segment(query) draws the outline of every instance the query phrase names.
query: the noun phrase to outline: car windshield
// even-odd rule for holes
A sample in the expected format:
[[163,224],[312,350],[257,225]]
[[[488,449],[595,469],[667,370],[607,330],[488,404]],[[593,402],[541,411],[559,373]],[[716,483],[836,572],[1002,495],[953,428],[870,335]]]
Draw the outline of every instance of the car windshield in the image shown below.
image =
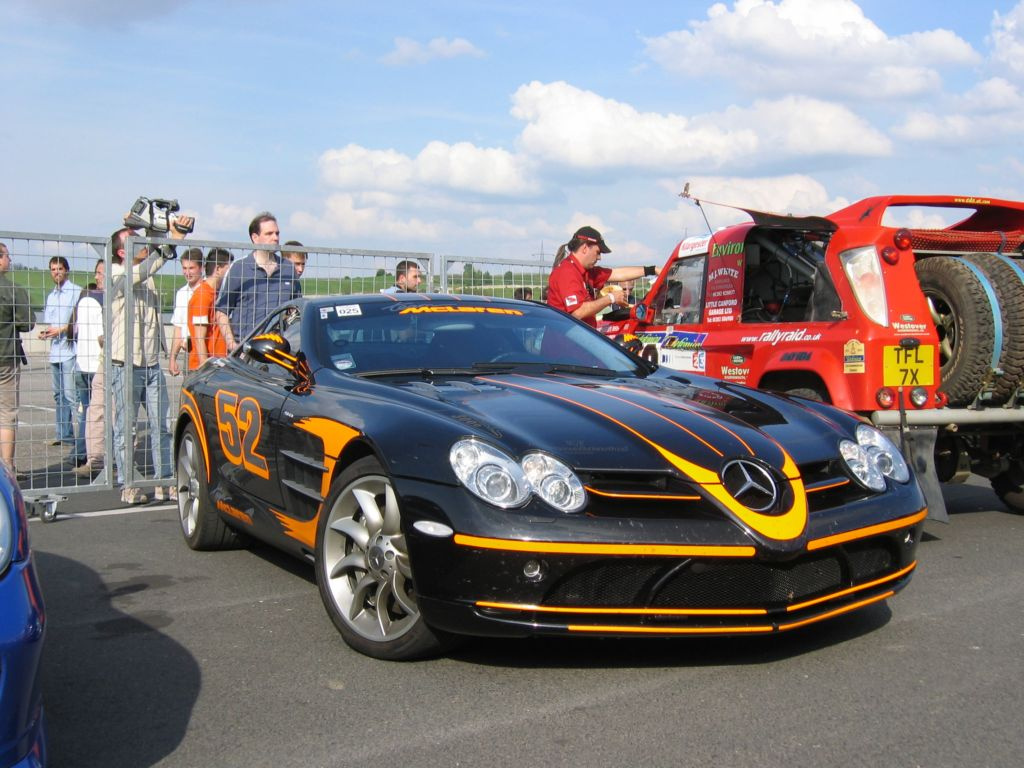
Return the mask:
[[433,296],[430,300],[386,302],[345,297],[316,309],[318,355],[322,363],[354,375],[425,371],[461,373],[498,372],[523,368],[604,375],[645,375],[648,371],[617,344],[551,308],[540,304],[475,300],[471,297],[448,298]]

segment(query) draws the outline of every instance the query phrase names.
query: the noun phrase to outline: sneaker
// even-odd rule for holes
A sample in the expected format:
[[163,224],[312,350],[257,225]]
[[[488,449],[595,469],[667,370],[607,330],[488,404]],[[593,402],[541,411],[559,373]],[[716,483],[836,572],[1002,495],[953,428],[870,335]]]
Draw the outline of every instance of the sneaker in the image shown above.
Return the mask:
[[154,491],[154,501],[177,501],[177,490],[173,485],[168,487],[157,487]]
[[80,464],[72,470],[75,475],[77,475],[91,478],[93,474],[97,473],[102,470],[102,465],[86,461],[86,462]]
[[125,504],[139,505],[148,503],[149,499],[147,495],[143,493],[141,488],[135,487],[122,489],[121,502]]

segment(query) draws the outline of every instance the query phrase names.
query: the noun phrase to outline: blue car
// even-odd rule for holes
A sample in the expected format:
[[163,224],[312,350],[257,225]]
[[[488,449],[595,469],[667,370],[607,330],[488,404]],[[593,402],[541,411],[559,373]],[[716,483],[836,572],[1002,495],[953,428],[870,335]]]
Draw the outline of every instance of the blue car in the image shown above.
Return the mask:
[[47,765],[46,730],[40,678],[40,661],[45,631],[45,612],[41,591],[31,557],[24,501],[14,479],[5,467],[0,464],[0,766],[26,768]]

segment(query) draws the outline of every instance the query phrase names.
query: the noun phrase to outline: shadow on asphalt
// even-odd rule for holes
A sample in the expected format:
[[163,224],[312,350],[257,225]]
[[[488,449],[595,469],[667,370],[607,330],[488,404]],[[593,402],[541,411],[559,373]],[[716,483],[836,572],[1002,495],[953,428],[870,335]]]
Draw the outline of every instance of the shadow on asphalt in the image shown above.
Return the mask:
[[125,582],[121,587],[109,588],[95,571],[72,559],[36,551],[35,559],[46,602],[48,621],[43,664],[43,693],[49,724],[50,755],[53,766],[78,766],[137,767],[154,765],[173,752],[183,739],[201,684],[200,666],[185,648],[159,631],[173,620],[163,611],[143,612],[130,616],[113,607],[111,600],[127,591],[145,591],[149,576],[143,575]]

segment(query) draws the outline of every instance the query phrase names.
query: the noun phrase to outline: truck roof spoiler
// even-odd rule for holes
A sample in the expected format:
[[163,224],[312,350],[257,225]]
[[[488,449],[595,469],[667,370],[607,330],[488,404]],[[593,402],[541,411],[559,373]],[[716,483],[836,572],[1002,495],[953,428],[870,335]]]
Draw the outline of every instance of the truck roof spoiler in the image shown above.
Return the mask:
[[940,231],[951,232],[1010,232],[1024,230],[1024,202],[1003,200],[992,198],[961,196],[888,195],[866,198],[829,215],[829,219],[840,226],[882,226],[882,219],[887,209],[893,207],[908,207],[961,208],[972,212],[962,220]]

